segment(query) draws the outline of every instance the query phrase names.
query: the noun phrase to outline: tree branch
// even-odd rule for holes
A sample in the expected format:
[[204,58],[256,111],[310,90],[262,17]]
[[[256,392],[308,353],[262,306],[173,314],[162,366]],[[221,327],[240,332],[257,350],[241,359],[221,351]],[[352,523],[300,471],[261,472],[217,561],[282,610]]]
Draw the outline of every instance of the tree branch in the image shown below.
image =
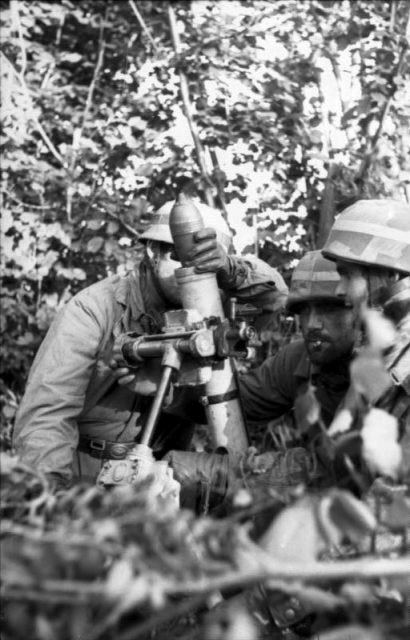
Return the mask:
[[[205,184],[205,194],[207,202],[209,206],[214,206],[214,202],[210,186],[212,184],[206,166],[203,149],[192,113],[192,109],[189,94],[188,82],[185,74],[178,63],[178,69],[180,81],[180,91],[186,117],[188,121],[196,152],[199,168]],[[180,50],[180,43],[175,14],[172,4],[168,2],[168,15],[172,42],[177,59],[179,63]]]
[[128,0],[131,7],[141,27],[151,43],[153,47],[158,52],[158,48],[148,29],[144,20],[142,16],[138,10],[135,4],[134,0]]
[[210,155],[214,170],[213,172],[217,190],[219,200],[221,205],[222,211],[227,222],[228,222],[228,218],[224,190],[225,173],[221,170],[216,150],[214,149],[210,149]]
[[410,576],[410,556],[407,561],[403,558],[375,560],[356,560],[324,563],[320,562],[314,562],[305,565],[277,562],[266,556],[263,567],[255,571],[254,567],[247,571],[233,571],[217,578],[189,581],[176,585],[172,591],[172,595],[194,594],[198,593],[219,591],[236,587],[244,587],[267,581],[275,588],[281,589],[286,588],[284,581],[297,581],[304,580],[312,582],[335,581],[346,579],[377,580],[381,578],[391,577]]
[[[358,579],[371,581],[391,577],[410,577],[410,556],[397,558],[379,559],[342,560],[335,562],[313,562],[304,564],[276,561],[261,549],[251,544],[249,553],[256,554],[257,558],[247,570],[233,570],[215,578],[198,578],[194,580],[178,581],[173,582],[169,580],[164,589],[168,596],[180,596],[214,592],[237,587],[244,587],[267,581],[275,587],[294,591],[294,586],[285,585],[287,581],[300,582],[298,581],[322,582]],[[47,593],[60,594],[67,599],[71,596],[74,600],[80,592],[83,598],[88,600],[104,598],[106,585],[76,580],[50,580],[36,584],[37,593],[40,599]],[[22,601],[27,588],[30,599],[36,599],[30,585],[21,586],[7,583],[6,574],[3,580],[3,592],[6,597],[17,597],[17,592]]]
[[66,210],[68,222],[72,222],[72,199],[75,190],[73,184],[74,173],[78,150],[89,113],[91,109],[93,96],[98,76],[100,72],[103,62],[105,48],[104,33],[104,27],[108,12],[108,5],[107,5],[104,16],[101,20],[100,26],[98,46],[98,52],[96,64],[94,70],[92,79],[88,89],[86,101],[80,129],[75,128],[73,132],[73,137],[70,162],[68,170],[70,178],[69,184],[67,185],[66,200]]
[[26,208],[36,209],[42,211],[46,209],[52,209],[52,205],[37,205],[25,202],[19,199],[9,191],[6,189],[4,189],[4,193],[14,202],[17,204]]
[[[386,118],[390,109],[391,104],[396,88],[393,81],[399,76],[402,70],[409,45],[409,43],[406,38],[402,43],[396,68],[391,78],[391,89],[390,94],[387,98],[380,115],[379,125],[375,133],[370,140],[367,145],[361,165],[357,176],[355,182],[360,186],[364,183],[365,176],[370,166],[371,160],[382,132]],[[406,35],[409,31],[410,23],[410,13],[407,20]],[[395,26],[390,24],[391,31]],[[392,16],[394,9],[394,3],[392,6]]]
[[122,221],[120,217],[113,213],[107,210],[104,213],[115,220],[125,229],[132,235],[138,238],[139,238],[140,234],[132,227],[123,221]]
[[24,41],[21,24],[19,9],[19,4],[17,0],[10,0],[10,10],[12,25],[15,21],[16,29],[17,33],[18,33],[20,49],[22,58],[21,71],[21,75],[24,76],[27,64],[27,59],[26,50],[24,45]]
[[24,92],[29,102],[30,112],[31,110],[30,118],[36,126],[37,130],[43,141],[56,160],[60,163],[63,168],[67,170],[64,160],[48,136],[35,113],[33,104],[28,87],[22,75],[17,71],[12,63],[3,52],[0,52],[1,55],[11,68],[15,76],[19,81]]

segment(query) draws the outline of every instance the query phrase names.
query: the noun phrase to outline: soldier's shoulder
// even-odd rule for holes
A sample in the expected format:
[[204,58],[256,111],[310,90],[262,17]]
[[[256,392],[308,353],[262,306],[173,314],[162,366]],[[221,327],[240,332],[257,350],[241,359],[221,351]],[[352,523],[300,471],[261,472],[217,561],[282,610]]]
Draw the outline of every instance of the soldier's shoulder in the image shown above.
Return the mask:
[[115,297],[115,293],[121,288],[127,285],[128,277],[122,277],[118,275],[114,275],[102,279],[99,281],[85,288],[76,294],[73,299],[82,300],[87,298],[100,300],[102,295]]
[[303,339],[296,339],[281,347],[276,354],[264,361],[268,366],[273,363],[278,364],[284,364],[290,367],[296,368],[299,363],[307,358],[307,353]]
[[122,306],[127,305],[132,279],[130,276],[124,276],[114,275],[103,279],[87,287],[78,293],[71,299],[70,303],[88,310],[92,313],[107,313],[118,304]]
[[282,290],[287,291],[288,288],[282,276],[277,269],[271,266],[265,261],[253,255],[245,255],[241,258],[248,263],[252,269],[260,274],[265,276],[270,279],[274,281],[278,288],[278,289]]

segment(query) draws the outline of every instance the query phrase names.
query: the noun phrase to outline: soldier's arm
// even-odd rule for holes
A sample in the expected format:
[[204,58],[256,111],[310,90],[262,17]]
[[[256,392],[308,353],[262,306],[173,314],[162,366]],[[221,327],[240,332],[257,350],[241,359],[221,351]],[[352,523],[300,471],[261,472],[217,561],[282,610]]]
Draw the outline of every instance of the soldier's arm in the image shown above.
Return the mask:
[[295,372],[300,361],[304,355],[303,344],[298,341],[285,346],[275,356],[268,358],[258,367],[239,378],[239,386],[243,409],[248,420],[254,422],[271,420],[283,415],[292,409],[297,393],[298,386]]
[[258,306],[262,308],[267,305],[283,307],[288,293],[288,288],[278,271],[254,256],[241,257],[228,254],[225,248],[218,240],[215,230],[210,228],[205,228],[195,234],[195,244],[188,255],[186,266],[194,266],[198,273],[211,271],[216,273],[218,286],[230,296],[237,295],[239,302],[247,302]]
[[287,286],[279,272],[265,262],[253,256],[248,256],[242,257],[229,255],[225,266],[217,272],[217,279],[219,287],[231,295],[236,295],[241,302],[248,302],[257,305],[261,302],[266,303],[272,300],[271,293],[280,306],[284,306],[288,292]]
[[77,419],[83,409],[87,389],[96,360],[102,331],[101,322],[81,300],[73,298],[61,311],[52,324],[39,350],[32,367],[24,395],[17,414],[14,435],[14,445],[18,454],[24,462],[55,478],[62,486],[71,482],[73,455],[78,443],[78,432]]

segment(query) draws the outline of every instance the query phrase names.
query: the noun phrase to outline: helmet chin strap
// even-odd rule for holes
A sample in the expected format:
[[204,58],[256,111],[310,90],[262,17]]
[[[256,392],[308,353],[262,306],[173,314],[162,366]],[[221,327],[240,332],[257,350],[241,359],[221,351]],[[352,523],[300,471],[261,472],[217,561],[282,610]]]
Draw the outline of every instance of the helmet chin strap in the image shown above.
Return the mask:
[[369,305],[373,308],[377,308],[383,311],[384,303],[390,296],[390,290],[399,279],[399,273],[392,273],[388,270],[384,269],[377,270],[379,271],[367,270],[367,283],[369,295],[368,300]]
[[406,316],[410,316],[410,275],[404,275],[404,276],[391,283],[384,291],[380,301],[383,306],[384,314],[392,320],[396,324],[400,323]]

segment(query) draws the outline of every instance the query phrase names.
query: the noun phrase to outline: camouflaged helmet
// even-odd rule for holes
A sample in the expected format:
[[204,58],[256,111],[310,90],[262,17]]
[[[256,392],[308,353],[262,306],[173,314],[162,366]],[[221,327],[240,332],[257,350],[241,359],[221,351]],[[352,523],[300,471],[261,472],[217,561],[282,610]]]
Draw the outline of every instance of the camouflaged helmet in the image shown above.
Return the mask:
[[336,269],[336,264],[326,259],[321,255],[321,251],[317,250],[306,253],[299,262],[295,268],[292,275],[289,295],[287,303],[287,310],[293,313],[297,311],[299,306],[306,302],[317,302],[329,300],[330,301],[344,303],[346,299],[344,295],[337,294],[337,289],[340,282],[340,277]]
[[331,260],[339,260],[363,265],[389,268],[403,273],[410,274],[410,206],[403,202],[385,199],[381,200],[360,200],[346,209],[336,218],[322,252],[325,257]]
[[[139,241],[154,240],[174,245],[169,225],[170,213],[176,201],[168,201],[150,216],[152,221],[150,225],[139,237]],[[194,200],[195,207],[200,211],[203,220],[204,226],[215,229],[218,239],[228,252],[231,244],[232,236],[229,228],[221,213],[216,209],[211,208],[207,205]]]

